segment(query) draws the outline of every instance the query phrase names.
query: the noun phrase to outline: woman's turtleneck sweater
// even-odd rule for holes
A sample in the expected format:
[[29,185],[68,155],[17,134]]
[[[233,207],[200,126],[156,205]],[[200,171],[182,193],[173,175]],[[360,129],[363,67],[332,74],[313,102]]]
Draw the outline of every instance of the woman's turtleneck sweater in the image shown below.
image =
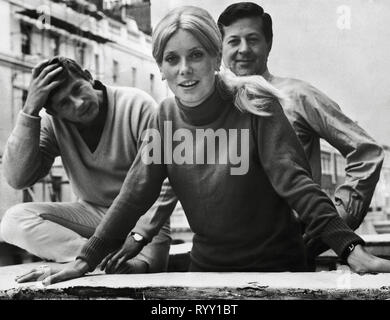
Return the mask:
[[[209,98],[197,107],[184,107],[177,99],[169,98],[164,100],[150,125],[156,142],[160,135],[164,146],[154,159],[161,158],[161,163],[145,164],[145,158],[150,152],[150,141],[145,143],[128,174],[121,191],[94,234],[82,251],[79,257],[87,261],[92,270],[108,252],[120,244],[119,239],[123,239],[134,226],[141,215],[145,213],[158,197],[162,182],[167,175],[182,205],[194,235],[191,255],[192,263],[199,269],[206,271],[303,271],[305,258],[300,228],[290,208],[296,210],[306,226],[306,234],[313,238],[320,237],[340,256],[350,244],[364,241],[350,230],[338,215],[332,202],[311,178],[310,168],[300,144],[280,105],[276,102],[264,107],[272,116],[264,117],[238,111],[233,104],[233,99],[221,83],[217,82],[216,90]],[[157,216],[147,238],[153,237],[167,218]]]

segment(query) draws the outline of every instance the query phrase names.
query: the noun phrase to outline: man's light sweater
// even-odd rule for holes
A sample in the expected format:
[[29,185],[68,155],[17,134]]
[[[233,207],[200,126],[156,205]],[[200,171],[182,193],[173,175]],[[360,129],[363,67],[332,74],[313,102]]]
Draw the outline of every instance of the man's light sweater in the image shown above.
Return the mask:
[[141,133],[146,128],[151,116],[156,110],[156,104],[150,96],[140,90],[134,88],[106,87],[108,103],[107,117],[100,141],[95,151],[91,152],[79,133],[75,125],[45,114],[41,117],[36,117],[20,112],[16,125],[8,141],[3,158],[4,174],[10,185],[18,189],[28,187],[47,174],[56,156],[61,156],[64,168],[69,178],[71,186],[78,198],[96,205],[109,207],[119,192],[129,168],[137,153],[140,142]]

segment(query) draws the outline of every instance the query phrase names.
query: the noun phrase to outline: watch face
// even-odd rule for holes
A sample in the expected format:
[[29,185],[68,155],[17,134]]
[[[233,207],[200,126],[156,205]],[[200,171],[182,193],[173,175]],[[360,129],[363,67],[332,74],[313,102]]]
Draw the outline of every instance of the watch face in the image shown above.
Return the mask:
[[140,235],[136,233],[135,233],[131,236],[133,236],[134,240],[138,242],[143,241],[143,236]]

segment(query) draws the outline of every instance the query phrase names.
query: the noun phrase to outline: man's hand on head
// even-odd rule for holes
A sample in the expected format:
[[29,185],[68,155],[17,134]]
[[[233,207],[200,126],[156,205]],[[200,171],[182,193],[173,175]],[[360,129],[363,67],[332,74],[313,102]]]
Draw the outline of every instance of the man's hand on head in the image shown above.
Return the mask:
[[63,69],[58,63],[47,65],[48,60],[44,60],[32,69],[32,80],[31,80],[26,101],[23,107],[23,112],[30,115],[37,116],[46,103],[50,92],[59,85],[63,81],[54,79],[60,74]]

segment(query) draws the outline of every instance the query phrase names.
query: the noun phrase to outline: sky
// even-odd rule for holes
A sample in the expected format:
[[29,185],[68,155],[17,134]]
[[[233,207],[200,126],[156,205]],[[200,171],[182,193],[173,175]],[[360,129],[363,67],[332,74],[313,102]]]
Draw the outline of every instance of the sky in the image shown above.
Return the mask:
[[[286,76],[304,80],[314,85],[338,103],[345,114],[355,121],[380,143],[390,146],[390,2],[389,0],[264,0],[257,2],[273,17],[274,39],[268,65],[271,73],[280,76]],[[151,0],[153,26],[171,9],[181,5],[195,5],[207,9],[215,19],[230,4],[237,1],[225,0]]]

